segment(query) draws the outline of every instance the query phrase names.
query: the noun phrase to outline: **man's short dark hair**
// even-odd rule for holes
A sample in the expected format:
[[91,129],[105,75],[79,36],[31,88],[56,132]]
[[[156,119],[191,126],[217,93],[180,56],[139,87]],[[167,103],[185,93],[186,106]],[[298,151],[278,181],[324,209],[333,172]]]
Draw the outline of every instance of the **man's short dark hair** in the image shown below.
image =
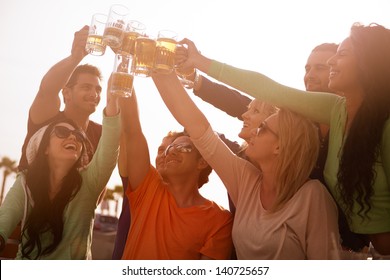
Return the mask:
[[88,64],[83,64],[85,65],[80,65],[76,67],[68,81],[65,86],[71,88],[69,87],[73,87],[77,82],[78,76],[81,74],[86,73],[94,75],[98,77],[100,81],[103,79],[101,71],[96,67],[92,65]]

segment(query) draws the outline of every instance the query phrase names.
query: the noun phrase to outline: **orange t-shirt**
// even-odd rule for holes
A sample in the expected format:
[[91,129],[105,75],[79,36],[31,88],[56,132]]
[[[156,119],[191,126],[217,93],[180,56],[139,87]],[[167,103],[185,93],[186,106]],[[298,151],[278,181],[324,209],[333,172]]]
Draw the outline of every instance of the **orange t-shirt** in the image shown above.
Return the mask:
[[126,194],[129,200],[132,219],[122,259],[146,259],[155,260],[159,259],[172,260],[181,259],[185,260],[200,259],[201,255],[216,259],[229,259],[233,248],[231,233],[233,220],[231,213],[210,200],[202,205],[185,208],[179,208],[156,169],[152,165],[142,184],[134,192],[128,187]]

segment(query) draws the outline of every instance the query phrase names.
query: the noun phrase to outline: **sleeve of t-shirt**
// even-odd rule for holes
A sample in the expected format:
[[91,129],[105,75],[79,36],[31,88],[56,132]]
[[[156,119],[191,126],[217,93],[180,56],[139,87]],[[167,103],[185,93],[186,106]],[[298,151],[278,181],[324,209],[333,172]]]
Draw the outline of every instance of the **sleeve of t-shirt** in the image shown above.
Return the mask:
[[312,183],[315,184],[310,190],[304,200],[307,205],[307,209],[303,210],[306,206],[302,205],[302,214],[304,211],[307,215],[306,234],[306,252],[308,259],[322,260],[323,259],[339,259],[340,241],[338,226],[338,216],[336,204],[331,196],[324,186],[317,180],[313,180]]
[[210,126],[201,137],[197,139],[191,138],[191,139],[203,157],[214,170],[222,181],[235,205],[241,192],[248,191],[248,188],[254,187],[244,182],[251,182],[259,177],[261,171],[245,159],[243,159],[233,153],[223,142],[213,130]]
[[120,117],[119,114],[116,116],[108,117],[104,116],[103,121],[102,135],[98,145],[98,147],[91,161],[87,167],[83,172],[83,179],[87,181],[85,182],[91,192],[98,197],[110,178],[118,160],[119,148],[120,126]]
[[242,114],[246,112],[249,104],[251,102],[251,98],[248,97],[235,90],[228,87],[211,81],[204,77],[202,77],[202,81],[201,86],[198,90],[194,90],[194,94],[199,97],[203,100],[207,102],[231,116],[242,120]]
[[133,192],[129,182],[126,191],[126,196],[129,202],[130,207],[132,215],[133,216],[136,211],[145,204],[153,204],[153,198],[155,194],[157,189],[158,189],[161,178],[159,174],[155,168],[150,164],[150,169],[143,180]]
[[8,192],[0,208],[0,234],[6,241],[19,222],[22,220],[26,201],[22,182],[24,174],[19,173],[13,185]]
[[209,222],[214,224],[209,226],[216,229],[207,240],[200,252],[204,255],[213,259],[219,260],[230,259],[232,254],[233,247],[232,236],[231,237],[233,220],[231,213],[227,211],[221,212],[220,217],[209,221]]

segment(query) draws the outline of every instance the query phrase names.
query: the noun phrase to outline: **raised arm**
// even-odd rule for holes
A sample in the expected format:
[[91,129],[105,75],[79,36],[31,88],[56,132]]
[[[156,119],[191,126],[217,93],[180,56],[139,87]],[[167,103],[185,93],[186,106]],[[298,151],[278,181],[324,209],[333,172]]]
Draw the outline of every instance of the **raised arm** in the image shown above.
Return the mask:
[[60,91],[65,85],[74,70],[81,61],[87,54],[85,48],[89,26],[85,26],[75,33],[72,47],[71,54],[67,57],[56,64],[46,73],[41,82],[39,90],[30,108],[30,116],[32,121],[37,124],[43,123],[58,113],[61,103],[59,95]]
[[178,79],[175,73],[167,74],[159,74],[155,73],[152,77],[160,94],[169,110],[175,118],[185,129],[191,136],[191,137],[198,138],[204,134],[204,133],[210,125],[208,121],[202,112],[198,108],[189,96]]
[[193,67],[226,84],[243,92],[270,104],[280,107],[284,107],[301,114],[317,122],[329,125],[332,114],[332,108],[343,98],[331,93],[321,93],[304,91],[284,86],[261,74],[256,72],[233,67],[208,58],[201,54],[197,49],[194,43],[188,39],[184,39],[180,43],[188,46],[187,56],[182,56],[178,61],[179,67],[188,68]]
[[228,87],[222,84],[216,83],[211,81],[205,77],[200,74],[198,80],[196,87],[194,84],[194,89],[193,91],[195,95],[231,116],[242,120],[242,114],[246,112],[248,108],[248,106],[252,99],[244,95],[239,92]]
[[[122,177],[126,178],[128,177],[127,168],[127,161],[126,142],[126,136],[124,132],[121,133],[120,144],[120,149],[118,161],[118,167],[119,175]],[[122,124],[122,128],[123,130],[123,126]]]
[[129,186],[133,191],[136,190],[147,174],[150,168],[150,157],[146,139],[143,133],[140,121],[136,96],[134,89],[132,96],[128,98],[120,98],[119,101],[121,111],[122,129],[122,134],[121,145],[124,145],[123,150],[122,147],[120,153],[126,153],[120,155],[121,160],[120,165],[121,175],[124,174],[128,176],[129,182]]
[[[194,44],[193,44],[187,48],[183,47],[178,47],[176,50],[176,54],[175,59],[180,73],[192,73],[188,75],[185,75],[187,79],[193,81],[193,91],[195,95],[231,116],[242,120],[242,114],[246,112],[251,99],[236,90],[230,88],[225,85],[213,82],[196,72],[194,68],[195,63],[192,63],[191,58],[194,57],[198,59],[194,60],[205,59],[206,63],[208,59],[203,56],[197,56],[201,52],[198,52]],[[181,41],[187,43],[190,41]],[[191,62],[187,62],[188,59]]]
[[[107,96],[106,105],[103,112],[103,117],[102,134],[96,152],[95,152],[91,161],[86,170],[89,172],[84,172],[84,178],[90,188],[91,191],[98,195],[100,194],[102,190],[106,185],[118,161],[120,132],[120,122],[118,98],[119,97],[111,96],[107,90]],[[108,84],[110,84],[110,80],[109,78]]]

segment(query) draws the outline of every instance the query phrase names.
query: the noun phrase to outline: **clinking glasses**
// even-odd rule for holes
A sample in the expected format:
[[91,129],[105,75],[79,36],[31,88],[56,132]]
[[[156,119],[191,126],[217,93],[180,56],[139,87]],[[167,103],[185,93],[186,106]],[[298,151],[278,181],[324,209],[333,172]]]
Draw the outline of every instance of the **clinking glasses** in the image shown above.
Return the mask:
[[192,152],[193,148],[193,146],[189,144],[170,144],[166,149],[164,153],[164,154],[166,157],[172,148],[176,150],[175,151],[182,153],[188,153]]
[[55,126],[53,130],[53,133],[59,138],[64,139],[69,137],[71,133],[72,134],[73,134],[78,142],[82,143],[86,140],[86,136],[84,132],[80,130],[72,130],[64,126]]

